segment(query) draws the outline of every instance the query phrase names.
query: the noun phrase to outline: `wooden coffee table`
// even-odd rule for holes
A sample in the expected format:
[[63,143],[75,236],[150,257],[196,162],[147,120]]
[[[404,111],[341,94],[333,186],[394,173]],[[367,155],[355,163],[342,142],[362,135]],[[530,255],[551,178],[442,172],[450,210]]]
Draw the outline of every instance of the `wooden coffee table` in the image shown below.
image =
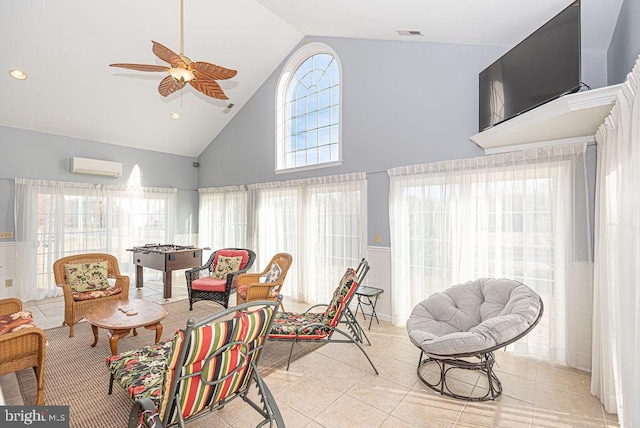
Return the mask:
[[[85,317],[92,326],[94,341],[92,347],[96,346],[98,339],[98,328],[109,329],[110,345],[112,354],[117,354],[118,343],[119,339],[128,335],[133,329],[133,335],[138,336],[137,328],[143,328],[156,331],[155,342],[159,342],[163,329],[161,322],[168,314],[165,308],[159,304],[149,301],[141,299],[131,299],[113,301],[92,307],[86,312]],[[128,315],[120,309],[129,309],[129,311],[138,312],[134,315]]]

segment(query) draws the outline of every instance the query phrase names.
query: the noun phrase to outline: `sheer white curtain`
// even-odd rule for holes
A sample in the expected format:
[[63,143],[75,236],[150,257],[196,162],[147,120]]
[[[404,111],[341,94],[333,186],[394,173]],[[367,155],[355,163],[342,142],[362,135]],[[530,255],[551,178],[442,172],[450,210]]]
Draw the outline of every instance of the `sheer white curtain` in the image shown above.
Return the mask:
[[293,263],[287,275],[286,286],[282,291],[298,299],[314,303],[327,301],[347,266],[356,266],[366,249],[366,175],[362,173],[342,175],[264,184],[249,185],[249,245],[256,249],[258,266],[261,270],[276,252],[287,252],[293,255]]
[[199,214],[198,221],[199,225],[198,238],[199,246],[212,248],[209,252],[222,248],[247,248],[247,186],[226,186],[224,187],[198,189],[199,195]]
[[126,186],[111,186],[42,180],[15,179],[15,203],[14,207],[17,247],[21,253],[17,257],[17,297],[26,300],[36,300],[61,294],[60,288],[55,285],[52,268],[54,261],[69,254],[92,252],[108,252],[118,257],[121,271],[131,275],[135,272],[131,254],[125,249],[151,242],[166,242],[173,239],[176,225],[176,189],[152,188],[130,188]]
[[640,79],[640,58],[621,89],[611,113],[597,131],[598,155],[596,181],[596,209],[594,287],[594,347],[591,392],[600,398],[608,412],[617,413],[622,427],[640,427],[640,315],[640,100],[638,93]]
[[519,280],[538,292],[543,299],[545,311],[539,326],[514,346],[517,351],[568,362],[572,366],[588,368],[590,364],[590,342],[582,338],[590,336],[591,298],[592,288],[590,278],[590,248],[585,158],[586,144],[511,153],[390,169],[390,212],[393,284],[392,311],[393,323],[404,323],[415,305],[436,291],[442,291],[452,285],[482,277],[505,277]]

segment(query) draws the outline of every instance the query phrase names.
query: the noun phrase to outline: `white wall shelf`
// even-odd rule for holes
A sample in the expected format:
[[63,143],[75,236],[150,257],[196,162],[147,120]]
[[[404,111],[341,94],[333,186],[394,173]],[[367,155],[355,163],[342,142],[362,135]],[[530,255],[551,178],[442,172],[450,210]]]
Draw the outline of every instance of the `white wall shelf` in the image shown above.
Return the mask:
[[620,84],[566,95],[535,108],[492,127],[470,137],[471,141],[483,148],[487,154],[525,149],[553,144],[573,143],[583,141],[594,141],[595,132],[609,113],[615,101],[617,92],[623,84]]

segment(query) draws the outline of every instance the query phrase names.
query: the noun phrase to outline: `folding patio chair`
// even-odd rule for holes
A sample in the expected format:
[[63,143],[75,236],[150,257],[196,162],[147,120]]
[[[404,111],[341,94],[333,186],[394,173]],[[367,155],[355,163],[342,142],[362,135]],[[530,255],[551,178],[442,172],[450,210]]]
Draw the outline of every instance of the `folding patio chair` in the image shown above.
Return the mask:
[[[379,374],[373,363],[361,345],[363,336],[368,340],[352,312],[348,309],[359,283],[363,281],[369,269],[367,261],[363,258],[357,269],[348,268],[339,283],[333,294],[332,300],[328,305],[322,304],[312,306],[303,313],[283,312],[276,313],[269,336],[269,340],[284,341],[291,341],[291,348],[287,365],[288,371],[294,347],[297,342],[353,343],[361,350],[371,365],[376,374]],[[325,312],[310,312],[316,307],[326,307]],[[338,333],[344,337],[336,339],[333,333]],[[341,324],[346,326],[346,331],[339,328]]]
[[[184,330],[178,330],[173,339],[139,349],[107,357],[107,367],[111,373],[109,389],[110,394],[115,380],[135,402],[131,410],[129,427],[139,426],[143,423],[158,428],[178,425],[183,428],[185,423],[207,415],[221,408],[239,396],[265,418],[258,426],[267,425],[281,427],[285,425],[275,400],[257,370],[259,359],[274,317],[281,302],[282,295],[275,301],[255,301],[230,308],[196,323],[193,318],[189,319]],[[249,398],[249,390],[253,383],[257,389],[259,404]]]

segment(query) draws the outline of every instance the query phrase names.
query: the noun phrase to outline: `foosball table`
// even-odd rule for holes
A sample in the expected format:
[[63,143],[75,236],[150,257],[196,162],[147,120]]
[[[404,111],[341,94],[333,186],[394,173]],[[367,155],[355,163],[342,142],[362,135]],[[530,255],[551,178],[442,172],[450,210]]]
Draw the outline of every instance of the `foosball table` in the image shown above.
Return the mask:
[[168,244],[147,244],[147,245],[126,249],[133,252],[133,261],[136,266],[136,288],[143,288],[143,267],[154,269],[163,272],[163,277],[164,289],[163,296],[166,300],[172,296],[172,271],[202,266],[202,251],[210,248],[198,248],[191,246],[184,246]]

